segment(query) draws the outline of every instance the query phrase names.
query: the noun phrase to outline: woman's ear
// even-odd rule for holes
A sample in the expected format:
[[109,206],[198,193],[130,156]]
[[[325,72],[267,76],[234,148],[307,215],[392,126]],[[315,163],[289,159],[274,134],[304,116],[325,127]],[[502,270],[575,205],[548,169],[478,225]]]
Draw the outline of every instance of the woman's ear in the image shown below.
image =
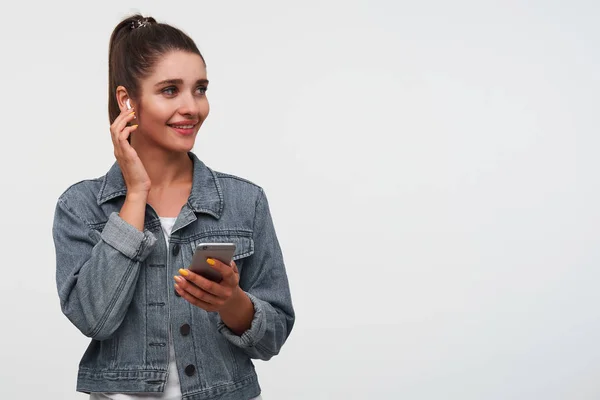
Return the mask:
[[131,100],[129,95],[125,87],[121,86],[118,86],[116,90],[116,99],[120,109],[122,112],[130,109],[134,107],[134,106],[135,105],[131,104]]

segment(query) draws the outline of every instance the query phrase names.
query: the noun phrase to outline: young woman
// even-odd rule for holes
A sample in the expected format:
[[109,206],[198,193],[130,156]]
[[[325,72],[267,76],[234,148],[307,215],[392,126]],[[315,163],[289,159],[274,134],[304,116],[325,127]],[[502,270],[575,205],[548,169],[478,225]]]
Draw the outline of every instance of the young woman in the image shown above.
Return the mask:
[[[176,28],[136,14],[120,22],[111,35],[109,56],[109,117],[116,161],[105,176],[74,184],[61,195],[56,205],[53,232],[57,261],[56,278],[62,311],[82,333],[92,339],[79,365],[77,390],[90,394],[91,399],[131,399],[246,400],[260,397],[260,388],[252,359],[268,360],[279,352],[290,333],[295,320],[285,267],[264,192],[260,187],[244,179],[211,170],[191,152],[198,131],[210,112],[206,93],[208,82],[205,61],[192,39]],[[224,277],[218,284],[188,270],[196,245],[206,242],[230,242],[237,245],[233,261],[228,265],[212,258],[207,261]]]

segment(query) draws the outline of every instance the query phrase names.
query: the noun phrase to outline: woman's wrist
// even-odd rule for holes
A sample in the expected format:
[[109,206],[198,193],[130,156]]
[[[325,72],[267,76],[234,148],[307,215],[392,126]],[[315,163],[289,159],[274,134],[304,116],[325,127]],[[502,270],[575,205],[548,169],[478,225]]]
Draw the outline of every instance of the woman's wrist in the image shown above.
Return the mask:
[[254,305],[246,293],[238,286],[230,302],[218,312],[224,324],[233,332],[237,335],[241,335],[250,328],[254,315]]
[[128,189],[126,196],[126,201],[129,201],[135,203],[142,203],[146,204],[149,194],[149,192],[145,191],[129,191]]
[[145,211],[148,195],[147,193],[139,192],[128,192],[126,196],[125,201],[118,215],[125,221],[140,231],[144,230]]

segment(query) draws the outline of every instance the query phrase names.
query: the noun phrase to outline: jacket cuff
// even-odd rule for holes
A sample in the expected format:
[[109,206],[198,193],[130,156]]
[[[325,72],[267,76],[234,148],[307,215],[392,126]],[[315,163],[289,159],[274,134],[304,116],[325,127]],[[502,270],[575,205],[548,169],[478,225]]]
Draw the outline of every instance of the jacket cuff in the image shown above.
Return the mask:
[[251,301],[254,307],[254,316],[249,329],[239,336],[230,330],[219,316],[217,327],[220,333],[224,335],[226,339],[239,348],[246,348],[255,346],[264,336],[267,328],[267,318],[265,312],[265,308],[262,300],[247,292],[245,292]]
[[102,239],[108,244],[129,258],[136,261],[142,261],[148,256],[157,240],[155,236],[148,230],[140,231],[122,219],[117,212],[112,212],[101,234]]

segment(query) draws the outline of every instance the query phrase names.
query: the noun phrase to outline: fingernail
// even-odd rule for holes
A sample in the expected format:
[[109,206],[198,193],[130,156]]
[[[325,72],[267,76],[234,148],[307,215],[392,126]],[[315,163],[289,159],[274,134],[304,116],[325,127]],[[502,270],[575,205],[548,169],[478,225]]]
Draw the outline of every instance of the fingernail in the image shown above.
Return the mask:
[[138,124],[136,124],[134,125],[130,126],[136,128],[138,127]]
[[174,276],[175,281],[179,283],[181,283],[182,279],[182,278],[178,276]]
[[211,258],[207,258],[207,263],[212,266],[216,265],[215,264],[215,261]]
[[184,276],[188,276],[189,272],[187,270],[183,269],[179,269],[179,273]]

